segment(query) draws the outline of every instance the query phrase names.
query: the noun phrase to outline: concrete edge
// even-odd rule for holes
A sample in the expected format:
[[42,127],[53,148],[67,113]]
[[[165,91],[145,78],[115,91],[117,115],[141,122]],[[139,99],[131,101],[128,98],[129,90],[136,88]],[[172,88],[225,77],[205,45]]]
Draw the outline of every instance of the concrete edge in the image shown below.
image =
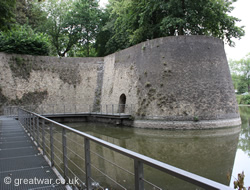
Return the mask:
[[241,118],[232,118],[234,119],[218,120],[204,120],[196,122],[194,121],[163,121],[157,120],[159,121],[153,120],[135,120],[133,124],[133,127],[140,128],[161,129],[179,129],[183,130],[196,129],[217,129],[222,128],[233,127],[241,125]]

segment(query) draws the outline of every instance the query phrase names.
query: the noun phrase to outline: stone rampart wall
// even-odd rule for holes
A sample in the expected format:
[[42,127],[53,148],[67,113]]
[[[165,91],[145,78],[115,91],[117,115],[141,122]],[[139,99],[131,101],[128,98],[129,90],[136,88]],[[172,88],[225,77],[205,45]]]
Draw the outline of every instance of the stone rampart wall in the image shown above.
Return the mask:
[[103,58],[62,58],[42,56],[36,56],[20,55],[0,53],[0,90],[1,105],[38,105],[53,105],[57,104],[74,105],[94,104],[96,91],[98,90],[97,80],[98,76],[98,71],[103,69]]
[[155,119],[175,121],[200,120],[212,120],[234,118],[239,118],[238,107],[235,96],[227,60],[224,49],[224,45],[222,41],[216,38],[201,36],[180,36],[176,37],[171,37],[161,38],[145,42],[108,56],[105,58],[102,102],[106,102],[110,101],[115,104],[119,102],[119,98],[122,94],[126,94],[126,103],[136,105],[136,117],[139,119]]
[[0,95],[1,105],[10,104],[17,104],[21,105],[28,104],[69,104],[78,105],[88,104],[93,105],[93,109],[97,112],[100,108],[99,105],[125,103],[133,106],[135,120],[143,120],[148,119],[174,121],[213,120],[239,118],[238,107],[235,96],[223,42],[217,38],[202,36],[180,36],[176,37],[169,37],[150,40],[102,58],[65,58],[19,55],[0,53]]

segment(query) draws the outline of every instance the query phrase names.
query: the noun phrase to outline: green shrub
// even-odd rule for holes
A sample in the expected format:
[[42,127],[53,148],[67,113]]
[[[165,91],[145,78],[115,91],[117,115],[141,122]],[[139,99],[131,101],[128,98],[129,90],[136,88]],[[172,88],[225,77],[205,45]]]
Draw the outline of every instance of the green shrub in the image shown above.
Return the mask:
[[246,104],[250,105],[250,95],[238,95],[236,96],[238,104]]
[[243,95],[241,99],[241,102],[239,103],[244,104],[250,104],[250,95]]
[[10,30],[6,32],[0,32],[0,51],[10,53],[22,54],[37,55],[49,55],[49,41],[47,36],[42,33],[35,33],[30,27],[26,26],[16,26]]

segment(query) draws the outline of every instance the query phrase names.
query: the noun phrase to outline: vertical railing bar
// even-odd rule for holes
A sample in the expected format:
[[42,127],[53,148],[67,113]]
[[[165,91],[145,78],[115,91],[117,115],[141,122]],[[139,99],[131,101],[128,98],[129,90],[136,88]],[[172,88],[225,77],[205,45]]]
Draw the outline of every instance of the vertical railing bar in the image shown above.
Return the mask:
[[29,131],[29,116],[27,112],[26,113],[26,129],[28,133]]
[[24,110],[20,110],[23,116],[23,123],[22,123],[25,129],[26,129],[26,117],[24,112],[22,111]]
[[33,138],[36,142],[36,131],[37,133],[36,129],[37,131],[36,124],[36,116],[32,114],[33,116]]
[[19,109],[17,109],[18,115],[18,120],[20,121],[21,120],[20,115]]
[[42,119],[42,147],[43,155],[45,155],[45,121],[46,120]]
[[50,154],[51,158],[51,167],[55,166],[54,165],[54,151],[53,140],[54,142],[53,137],[53,124],[50,124],[50,142],[51,156]]
[[27,119],[27,127],[26,128],[29,133],[29,113],[27,111],[26,115]]
[[31,112],[29,115],[29,133],[31,137],[32,133],[31,135],[32,132],[32,128],[31,121]]
[[66,130],[64,127],[62,130],[62,137],[63,153],[63,157],[64,171],[64,175],[65,183],[68,183],[68,170],[67,155],[67,143]]
[[35,117],[32,113],[32,137],[34,141],[35,139]]
[[85,157],[85,165],[86,181],[86,185],[88,190],[92,189],[91,188],[91,165],[90,160],[91,162],[90,157],[90,141],[89,139],[85,137],[84,141]]
[[144,184],[143,177],[144,179],[143,168],[143,163],[140,161],[136,159],[134,159],[134,164],[135,180],[135,189],[138,190],[144,190]]
[[37,117],[36,124],[37,122],[36,126],[37,125],[36,127],[37,131],[37,135],[36,133],[37,137],[37,143],[39,147],[39,129],[40,131],[39,126],[39,117]]

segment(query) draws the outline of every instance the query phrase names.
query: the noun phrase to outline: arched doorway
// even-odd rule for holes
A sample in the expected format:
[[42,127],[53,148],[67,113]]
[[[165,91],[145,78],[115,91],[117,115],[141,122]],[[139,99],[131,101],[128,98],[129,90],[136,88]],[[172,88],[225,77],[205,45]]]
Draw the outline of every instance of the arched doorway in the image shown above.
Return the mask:
[[125,113],[125,109],[126,99],[126,95],[125,94],[121,94],[120,99],[119,97],[119,102],[118,113]]

